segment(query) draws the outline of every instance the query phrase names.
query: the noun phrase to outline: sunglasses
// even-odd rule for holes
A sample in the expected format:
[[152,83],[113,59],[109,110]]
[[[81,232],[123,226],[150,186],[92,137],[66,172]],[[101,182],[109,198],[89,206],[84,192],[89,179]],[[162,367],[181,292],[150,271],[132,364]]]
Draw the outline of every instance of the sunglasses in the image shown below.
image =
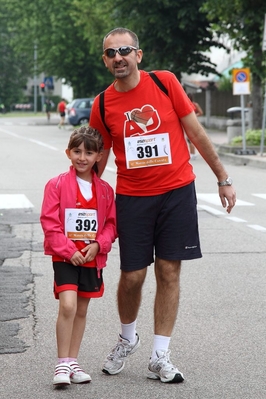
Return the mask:
[[133,50],[137,50],[137,48],[132,46],[122,46],[118,48],[108,48],[104,50],[104,55],[108,57],[109,58],[113,58],[116,56],[116,52],[117,53],[122,56],[126,56],[130,54]]

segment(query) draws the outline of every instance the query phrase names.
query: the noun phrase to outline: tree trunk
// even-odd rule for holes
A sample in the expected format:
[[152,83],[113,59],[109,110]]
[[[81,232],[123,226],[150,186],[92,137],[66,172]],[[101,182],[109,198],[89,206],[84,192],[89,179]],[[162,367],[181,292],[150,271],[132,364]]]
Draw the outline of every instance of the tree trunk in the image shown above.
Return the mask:
[[262,84],[261,80],[258,75],[254,74],[252,76],[252,93],[251,93],[253,112],[253,129],[261,129],[262,127]]

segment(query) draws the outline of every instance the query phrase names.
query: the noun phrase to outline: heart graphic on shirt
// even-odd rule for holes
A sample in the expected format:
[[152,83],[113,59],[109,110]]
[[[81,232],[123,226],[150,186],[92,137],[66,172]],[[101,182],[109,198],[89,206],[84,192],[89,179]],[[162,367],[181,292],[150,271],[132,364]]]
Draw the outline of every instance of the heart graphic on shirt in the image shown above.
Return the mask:
[[147,125],[148,121],[151,119],[155,111],[154,111],[153,107],[149,106],[150,105],[145,105],[141,109],[136,109],[131,112],[131,118],[133,121]]

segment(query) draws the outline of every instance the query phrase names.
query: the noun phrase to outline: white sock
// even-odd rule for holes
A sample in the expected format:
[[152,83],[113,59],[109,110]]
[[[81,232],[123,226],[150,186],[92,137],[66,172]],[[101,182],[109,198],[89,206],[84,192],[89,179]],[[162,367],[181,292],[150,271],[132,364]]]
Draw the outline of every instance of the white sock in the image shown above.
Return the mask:
[[170,342],[171,337],[164,336],[158,335],[154,335],[153,347],[151,359],[153,360],[157,359],[157,356],[156,351],[159,350],[168,350]]
[[125,324],[121,323],[121,330],[122,328],[121,336],[126,339],[132,344],[136,342],[136,319],[135,321],[129,324]]

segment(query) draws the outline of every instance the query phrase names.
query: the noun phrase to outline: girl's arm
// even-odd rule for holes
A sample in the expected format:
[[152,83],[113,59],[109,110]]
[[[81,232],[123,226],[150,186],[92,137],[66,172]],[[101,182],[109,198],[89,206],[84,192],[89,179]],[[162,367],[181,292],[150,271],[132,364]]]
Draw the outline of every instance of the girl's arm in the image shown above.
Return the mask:
[[49,247],[52,251],[52,252],[65,259],[70,260],[74,254],[77,250],[76,246],[71,240],[66,237],[64,230],[64,225],[60,217],[60,188],[55,187],[55,183],[53,180],[48,182],[45,188],[40,220],[44,232],[45,238],[45,248]]
[[112,247],[112,243],[114,242],[117,237],[116,214],[115,202],[113,189],[108,184],[107,188],[108,192],[107,197],[108,197],[104,225],[102,230],[97,236],[96,240],[100,246],[99,253],[106,253],[110,252]]

